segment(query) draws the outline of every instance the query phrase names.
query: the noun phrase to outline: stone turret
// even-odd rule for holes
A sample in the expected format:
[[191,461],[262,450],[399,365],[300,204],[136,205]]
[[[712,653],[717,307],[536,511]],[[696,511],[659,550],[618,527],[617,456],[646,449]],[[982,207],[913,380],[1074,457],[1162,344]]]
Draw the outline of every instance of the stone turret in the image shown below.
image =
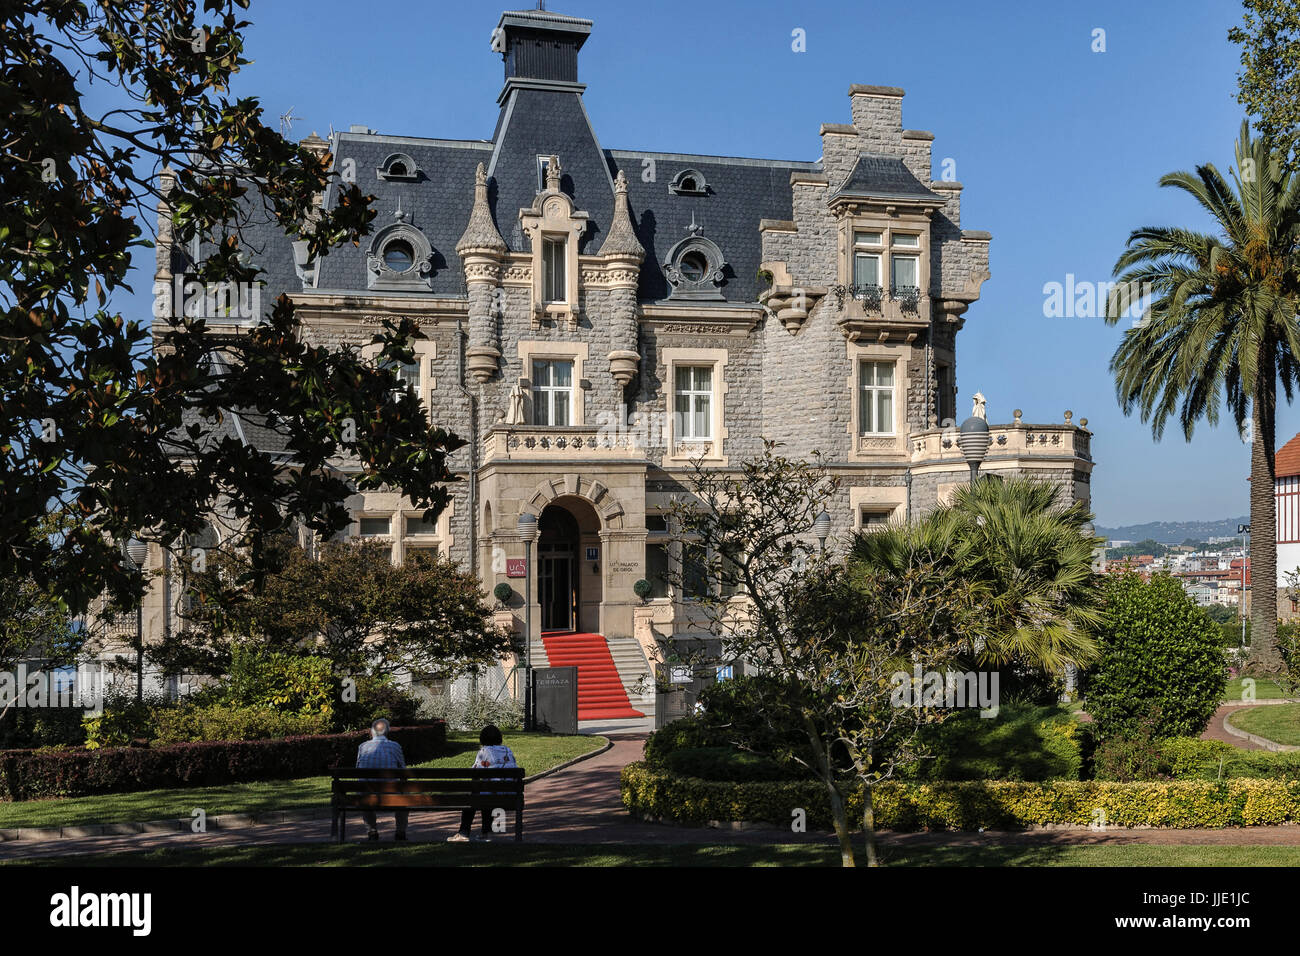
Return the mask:
[[641,264],[646,253],[635,234],[628,209],[628,185],[624,173],[620,170],[615,181],[615,209],[609,233],[598,253],[605,261],[604,268],[610,294],[610,330],[612,351],[608,355],[611,373],[620,386],[626,387],[635,376],[639,362],[637,346],[637,289]]
[[486,383],[496,373],[501,353],[494,306],[500,285],[501,267],[508,250],[492,219],[487,200],[487,178],[484,165],[479,163],[476,172],[474,205],[465,231],[455,248],[463,263],[469,299],[469,346],[466,354],[469,373],[479,384]]

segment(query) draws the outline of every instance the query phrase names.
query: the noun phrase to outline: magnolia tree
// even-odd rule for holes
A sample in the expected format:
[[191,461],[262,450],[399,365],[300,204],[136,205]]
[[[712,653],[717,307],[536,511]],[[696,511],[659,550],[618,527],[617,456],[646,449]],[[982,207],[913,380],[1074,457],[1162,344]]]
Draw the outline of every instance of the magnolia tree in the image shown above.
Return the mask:
[[737,730],[735,745],[761,752],[793,737],[799,743],[779,754],[800,764],[825,786],[844,865],[855,864],[848,809],[854,789],[863,789],[868,864],[876,864],[872,788],[906,762],[921,757],[915,734],[923,724],[942,719],[947,709],[898,692],[917,672],[943,671],[960,644],[959,634],[976,613],[970,590],[936,563],[917,561],[902,585],[880,590],[871,572],[851,571],[822,550],[814,535],[817,520],[839,486],[821,462],[795,462],[778,453],[778,444],[767,441],[762,456],[742,464],[737,475],[695,468],[692,494],[675,500],[669,514],[683,553],[682,570],[669,575],[674,585],[691,595],[703,632],[716,640],[712,656],[706,641],[672,649],[680,656],[742,661],[759,675],[751,684],[754,723]]
[[[140,600],[145,580],[124,564],[117,544],[133,536],[169,547],[198,531],[214,511],[230,512],[233,545],[244,549],[254,578],[266,570],[266,540],[296,518],[327,538],[347,525],[347,495],[383,485],[400,487],[421,507],[437,512],[448,501],[446,455],[464,443],[428,422],[416,397],[400,390],[396,372],[362,360],[356,352],[307,346],[289,301],[262,302],[250,222],[271,223],[311,261],[366,234],[375,213],[355,182],[333,172],[329,154],[292,143],[265,122],[257,99],[231,96],[230,85],[242,65],[245,0],[14,0],[0,9],[0,49],[8,121],[0,161],[0,489],[0,579],[29,580],[63,607],[81,612],[104,590],[126,605]],[[170,247],[187,252],[169,264],[202,289],[225,288],[225,307],[248,305],[237,335],[214,335],[207,317],[169,303],[130,318],[120,311],[129,271],[142,262],[153,272],[150,231],[154,222]],[[216,428],[232,412],[277,434],[283,454],[274,458]],[[383,360],[410,361],[414,327],[404,322],[375,336]],[[38,531],[51,509],[64,509],[74,525],[57,540]],[[333,466],[342,459],[353,463],[346,476]]]

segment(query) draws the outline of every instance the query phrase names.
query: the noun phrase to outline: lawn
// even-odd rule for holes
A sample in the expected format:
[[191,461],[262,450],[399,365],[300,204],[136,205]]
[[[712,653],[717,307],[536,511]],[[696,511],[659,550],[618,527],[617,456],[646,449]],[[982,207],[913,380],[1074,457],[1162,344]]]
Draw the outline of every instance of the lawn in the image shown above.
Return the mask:
[[[1255,687],[1255,699],[1275,699],[1284,698],[1288,696],[1279,685],[1269,679],[1257,679]],[[1239,703],[1243,701],[1242,678],[1233,678],[1228,681],[1223,698],[1224,703]]]
[[1230,723],[1237,728],[1281,744],[1290,745],[1300,745],[1300,704],[1280,704],[1257,707],[1235,712],[1230,716]]
[[[405,845],[325,844],[263,845],[154,850],[39,860],[13,860],[4,865],[147,866],[471,866],[567,866],[590,867],[629,866],[670,867],[839,866],[839,850],[833,843],[754,845],[681,845],[661,844],[610,845],[515,844],[503,842],[480,845],[434,843]],[[885,848],[881,858],[887,866],[1187,867],[1210,866],[1263,866],[1292,867],[1300,865],[1300,846],[1201,846],[1111,845],[1107,846],[961,846]]]
[[[202,808],[207,815],[325,808],[329,801],[329,777],[310,777],[297,779],[234,784],[224,786],[144,791],[132,793],[5,803],[0,801],[0,828],[65,826],[189,818],[193,809]],[[586,735],[559,736],[518,732],[505,734],[505,743],[513,749],[518,762],[531,776],[606,745],[606,738]],[[479,746],[476,733],[448,733],[448,754],[417,765],[426,768],[469,767]]]

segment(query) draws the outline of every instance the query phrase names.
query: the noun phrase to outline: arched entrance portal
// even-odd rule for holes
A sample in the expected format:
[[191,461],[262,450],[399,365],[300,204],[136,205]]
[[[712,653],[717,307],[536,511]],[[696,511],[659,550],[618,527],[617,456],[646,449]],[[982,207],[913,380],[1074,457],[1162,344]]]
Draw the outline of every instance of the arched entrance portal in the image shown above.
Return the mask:
[[[579,498],[567,496],[546,506],[539,517],[538,568],[538,599],[543,630],[600,632],[599,609],[602,591],[599,569],[599,517],[589,503]],[[596,560],[587,560],[592,553]]]

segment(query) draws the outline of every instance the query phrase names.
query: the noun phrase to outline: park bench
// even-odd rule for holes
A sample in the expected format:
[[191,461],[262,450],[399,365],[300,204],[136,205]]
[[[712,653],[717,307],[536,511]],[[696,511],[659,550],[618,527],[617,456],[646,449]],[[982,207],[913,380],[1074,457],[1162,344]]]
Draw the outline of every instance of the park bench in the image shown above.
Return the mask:
[[377,811],[436,809],[462,811],[487,809],[491,821],[495,810],[514,811],[515,841],[523,839],[524,768],[406,769],[352,769],[332,770],[331,804],[332,816],[331,834],[339,844],[343,842],[347,811],[373,810]]

